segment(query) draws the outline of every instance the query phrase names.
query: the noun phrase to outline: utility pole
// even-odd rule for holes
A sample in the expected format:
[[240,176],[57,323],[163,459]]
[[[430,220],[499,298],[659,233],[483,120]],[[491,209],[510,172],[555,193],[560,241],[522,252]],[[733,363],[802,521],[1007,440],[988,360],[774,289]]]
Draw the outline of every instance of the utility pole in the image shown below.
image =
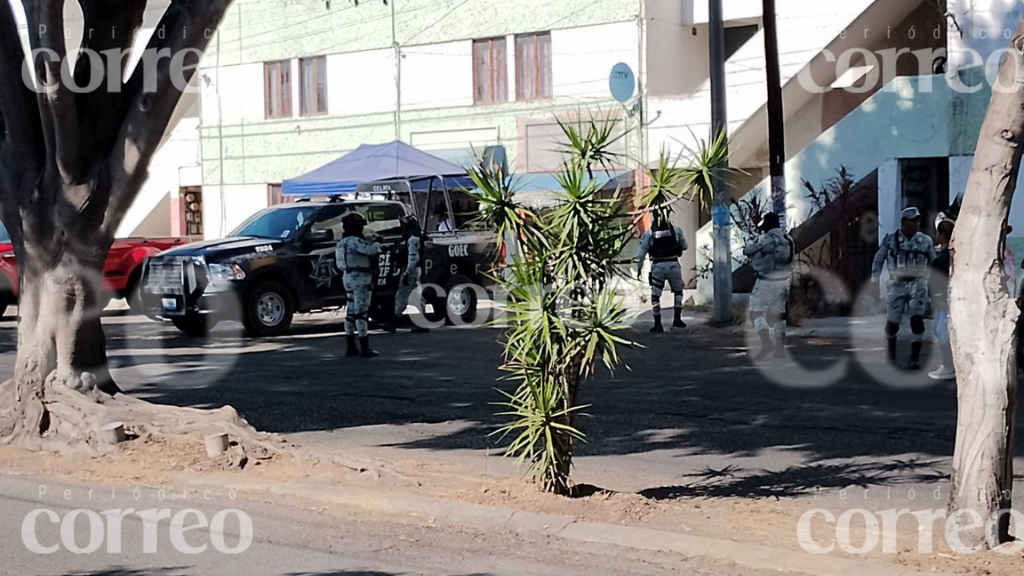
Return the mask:
[[[730,323],[732,319],[732,286],[731,222],[729,207],[729,198],[723,171],[716,170],[713,177],[714,191],[712,209],[713,235],[713,263],[714,307],[713,320],[716,324]],[[725,30],[723,18],[723,0],[710,0],[709,34],[710,72],[712,103],[712,140],[728,130],[727,120],[725,68]]]
[[786,152],[784,107],[781,81],[777,23],[775,0],[763,0],[763,12],[768,98],[767,102],[770,167],[772,186],[772,201],[773,211],[779,215],[784,230],[786,227],[786,199],[787,187],[785,173]]

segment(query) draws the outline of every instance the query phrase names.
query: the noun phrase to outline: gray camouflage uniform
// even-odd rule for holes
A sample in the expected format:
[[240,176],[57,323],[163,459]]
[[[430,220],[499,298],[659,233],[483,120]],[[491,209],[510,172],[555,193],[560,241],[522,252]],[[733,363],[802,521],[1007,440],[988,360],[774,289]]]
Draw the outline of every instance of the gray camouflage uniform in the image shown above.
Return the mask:
[[396,297],[396,302],[395,315],[402,315],[408,306],[411,294],[420,283],[421,273],[420,265],[421,255],[421,237],[413,235],[409,237],[407,241],[408,259],[406,270],[403,272],[399,282],[399,288]]
[[343,283],[346,290],[347,300],[345,326],[346,334],[351,335],[357,332],[360,337],[366,337],[368,333],[368,319],[372,294],[373,270],[373,258],[380,256],[381,246],[358,236],[345,236],[336,246],[335,255],[338,269],[343,273]]
[[759,275],[749,301],[749,311],[753,320],[755,331],[759,332],[770,328],[769,313],[779,319],[775,320],[775,335],[780,338],[785,338],[786,322],[782,318],[785,314],[790,291],[793,261],[795,257],[795,244],[792,238],[779,227],[761,235],[756,242],[744,247],[744,254],[751,258],[751,266]]
[[[661,315],[661,299],[666,282],[674,293],[674,307],[679,310],[683,304],[684,284],[681,267],[678,258],[673,260],[653,261],[649,279],[651,287],[653,313],[656,317]],[[654,237],[654,230],[647,230],[642,236],[636,259],[638,274],[642,272],[644,262],[651,250]],[[688,243],[680,227],[673,227],[671,231],[684,252],[688,249]]]
[[[879,281],[883,266],[887,266],[890,276],[887,286],[887,322],[897,326],[902,323],[905,314],[912,318],[924,316],[929,300],[928,283],[929,265],[936,257],[933,240],[919,231],[911,238],[907,239],[901,230],[886,236],[875,256],[872,269],[872,281]],[[914,340],[919,341],[923,339],[923,330],[914,330]]]

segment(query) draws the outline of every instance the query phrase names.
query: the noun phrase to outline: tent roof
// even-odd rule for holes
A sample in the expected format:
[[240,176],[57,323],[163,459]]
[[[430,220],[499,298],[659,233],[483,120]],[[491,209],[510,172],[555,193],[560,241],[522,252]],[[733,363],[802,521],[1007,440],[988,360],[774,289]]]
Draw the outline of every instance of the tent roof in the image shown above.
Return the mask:
[[355,150],[311,172],[293,179],[285,180],[282,186],[282,194],[309,196],[341,194],[354,192],[359,183],[393,179],[464,175],[467,170],[457,165],[417,149],[401,141],[394,141],[386,144],[374,145],[361,145]]

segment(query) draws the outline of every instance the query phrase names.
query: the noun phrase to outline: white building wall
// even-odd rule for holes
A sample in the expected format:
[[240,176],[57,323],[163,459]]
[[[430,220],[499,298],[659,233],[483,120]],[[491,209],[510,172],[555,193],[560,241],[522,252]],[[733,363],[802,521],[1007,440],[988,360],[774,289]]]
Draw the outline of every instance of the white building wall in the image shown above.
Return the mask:
[[[554,97],[595,98],[607,98],[609,94],[608,77],[615,63],[626,62],[637,72],[639,64],[639,34],[636,22],[625,22],[598,26],[552,31],[552,71]],[[514,66],[510,71],[510,75],[514,75]]]
[[243,222],[258,211],[268,207],[268,192],[266,184],[244,184],[240,185],[211,186],[207,185],[203,187],[204,236],[206,240],[223,238]]
[[[200,80],[203,85],[201,95],[203,121],[206,126],[221,124],[241,124],[265,120],[264,68],[262,63],[217,68],[213,66],[205,67],[200,72]],[[293,74],[293,88],[298,87]],[[292,102],[297,106],[297,101]]]
[[[455,42],[408,47],[402,49],[402,90],[401,97],[403,109],[424,109],[474,105],[472,41]],[[514,76],[514,66],[508,70],[509,77]],[[510,39],[507,43],[508,51],[512,51],[512,43]]]
[[328,109],[330,114],[367,114],[393,111],[397,102],[395,64],[395,54],[393,50],[375,50],[363,52],[327,55]]
[[197,176],[200,157],[199,119],[195,118],[182,119],[154,157],[149,170],[149,176],[116,232],[117,237],[159,236],[176,235],[171,226],[172,199],[177,197],[181,186],[200,185]]

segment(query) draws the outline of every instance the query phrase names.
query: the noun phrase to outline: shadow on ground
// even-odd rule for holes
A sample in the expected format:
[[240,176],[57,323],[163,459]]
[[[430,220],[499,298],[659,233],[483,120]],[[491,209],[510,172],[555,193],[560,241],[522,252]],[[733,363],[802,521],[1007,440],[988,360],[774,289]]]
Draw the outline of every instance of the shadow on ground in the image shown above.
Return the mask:
[[[670,450],[665,459],[706,455],[759,458],[768,450],[793,453],[811,464],[778,470],[707,470],[705,477],[679,476],[679,487],[652,488],[645,493],[652,498],[741,495],[782,498],[802,488],[938,480],[944,472],[942,461],[953,453],[956,419],[956,390],[950,383],[915,389],[895,389],[878,383],[854,362],[836,385],[821,389],[792,389],[774,384],[745,358],[743,336],[705,330],[659,336],[635,333],[644,348],[624,353],[630,368],[587,382],[582,399],[592,416],[579,422],[588,439],[576,452],[583,456],[618,456]],[[107,327],[115,378],[131,393],[158,403],[206,408],[232,405],[258,429],[281,433],[415,427],[416,433],[388,446],[429,450],[495,449],[497,439],[489,435],[500,424],[498,384],[499,332],[491,329],[441,329],[428,334],[373,335],[372,342],[383,354],[374,360],[344,357],[344,339],[331,321],[305,325],[289,336],[258,341],[242,338],[236,328],[219,329],[209,342],[197,341],[155,324],[120,324]],[[817,369],[847,358],[850,342],[843,339],[794,340],[793,354],[797,361]],[[14,339],[13,331],[0,335],[0,351]],[[886,464],[864,465],[841,462],[861,458]],[[906,454],[922,454],[922,460],[897,461]],[[1018,450],[1024,447],[1024,435],[1018,435]]]

